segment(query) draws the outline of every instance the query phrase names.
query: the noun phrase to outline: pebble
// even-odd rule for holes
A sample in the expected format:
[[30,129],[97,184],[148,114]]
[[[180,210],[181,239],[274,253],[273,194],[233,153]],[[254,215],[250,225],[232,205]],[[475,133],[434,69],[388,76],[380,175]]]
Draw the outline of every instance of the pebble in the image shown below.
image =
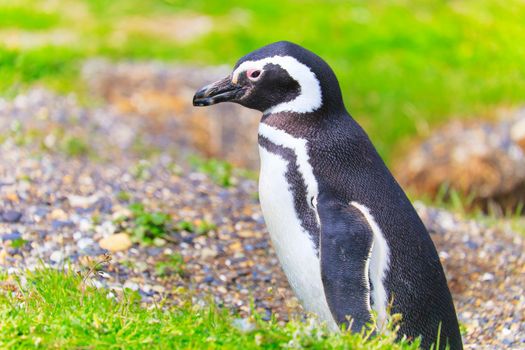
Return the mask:
[[12,241],[17,240],[22,238],[21,234],[17,231],[13,231],[13,232],[6,234],[0,236],[1,240],[4,241]]
[[242,332],[249,332],[254,330],[255,328],[255,324],[251,322],[246,318],[237,318],[232,321],[232,325],[236,328]]
[[112,252],[123,251],[127,250],[132,246],[132,242],[128,234],[124,233],[119,233],[104,238],[99,241],[100,247],[107,250]]
[[17,211],[11,210],[7,210],[2,214],[2,218],[4,222],[10,223],[14,223],[19,222],[22,217],[22,213]]
[[77,245],[80,250],[84,250],[89,247],[93,245],[94,243],[93,239],[89,238],[85,237],[87,238],[82,238],[77,241]]
[[57,264],[63,262],[64,258],[64,253],[61,251],[55,251],[50,255],[49,259],[53,262]]
[[51,222],[51,226],[53,230],[59,230],[65,228],[72,228],[76,226],[72,221],[68,220],[63,220],[65,221],[59,220],[54,220]]
[[100,196],[97,192],[94,195],[88,196],[71,195],[67,196],[69,202],[72,207],[86,208],[91,206],[93,205],[99,200]]
[[139,284],[135,282],[130,281],[126,281],[123,286],[125,289],[129,289],[134,291],[138,291],[139,289]]

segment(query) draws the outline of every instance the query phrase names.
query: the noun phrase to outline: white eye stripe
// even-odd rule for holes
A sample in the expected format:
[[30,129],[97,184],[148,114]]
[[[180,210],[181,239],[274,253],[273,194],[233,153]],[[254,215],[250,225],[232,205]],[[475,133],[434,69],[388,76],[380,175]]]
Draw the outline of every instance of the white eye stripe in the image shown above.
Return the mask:
[[292,78],[297,81],[300,87],[300,94],[293,100],[276,105],[268,109],[264,114],[276,113],[285,111],[289,111],[299,113],[304,113],[313,112],[322,106],[322,95],[320,83],[316,76],[309,67],[290,56],[274,56],[255,61],[246,61],[237,67],[232,74],[232,79],[233,83],[237,83],[238,78],[241,73],[248,70],[262,70],[266,64],[273,64],[278,65],[282,68],[287,71]]

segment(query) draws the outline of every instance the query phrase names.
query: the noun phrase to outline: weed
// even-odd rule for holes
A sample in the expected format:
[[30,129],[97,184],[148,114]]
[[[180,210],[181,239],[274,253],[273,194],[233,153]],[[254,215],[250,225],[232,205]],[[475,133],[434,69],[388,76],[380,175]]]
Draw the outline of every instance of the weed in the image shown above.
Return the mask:
[[217,227],[215,224],[206,220],[199,220],[196,225],[195,229],[195,233],[197,233],[199,235],[204,235],[211,231],[216,229]]
[[215,224],[206,220],[197,220],[195,223],[190,221],[185,220],[181,220],[176,223],[174,228],[179,231],[186,231],[200,235],[204,235],[218,227]]
[[233,168],[231,164],[225,161],[220,160],[213,158],[207,159],[200,157],[196,156],[192,156],[188,158],[190,163],[197,171],[207,174],[214,182],[223,187],[231,187],[234,183],[233,172]]
[[171,274],[175,274],[183,278],[185,274],[185,267],[183,258],[181,254],[175,253],[168,258],[168,260],[156,262],[155,269],[156,273],[159,277],[163,277],[167,276]]
[[142,180],[146,180],[150,178],[151,176],[151,163],[146,160],[142,159],[134,165],[134,166],[131,170],[131,172],[135,179]]
[[11,246],[16,249],[16,248],[20,248],[24,246],[27,242],[27,241],[21,238],[17,238],[19,239],[16,239],[11,242]]
[[178,221],[175,226],[175,229],[179,231],[183,231],[194,232],[195,230],[195,226],[192,221],[182,220],[180,221]]
[[78,137],[72,136],[67,136],[61,144],[60,148],[67,156],[74,157],[78,157],[87,155],[89,151],[89,147],[87,143],[82,139]]
[[151,244],[156,240],[154,239],[162,238],[167,235],[172,219],[168,214],[160,212],[150,212],[146,210],[143,204],[139,203],[135,203],[128,206],[132,213],[132,217],[130,222],[132,238],[134,241]]
[[122,202],[129,202],[131,199],[131,194],[129,192],[123,191],[119,191],[117,194],[117,199]]

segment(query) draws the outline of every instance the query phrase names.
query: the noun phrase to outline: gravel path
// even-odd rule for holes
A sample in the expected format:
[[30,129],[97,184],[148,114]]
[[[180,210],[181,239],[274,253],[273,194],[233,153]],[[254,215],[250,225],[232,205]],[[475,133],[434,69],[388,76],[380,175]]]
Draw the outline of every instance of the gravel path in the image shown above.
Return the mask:
[[[256,309],[268,318],[272,315],[283,321],[302,312],[280,269],[267,235],[256,197],[256,184],[250,180],[238,178],[234,187],[219,187],[205,175],[188,169],[173,153],[163,151],[143,162],[141,158],[154,136],[141,134],[140,122],[102,108],[92,110],[80,108],[74,99],[58,97],[42,90],[35,90],[16,98],[13,102],[0,101],[0,269],[15,273],[23,268],[34,268],[43,264],[59,267],[70,261],[75,266],[92,266],[93,262],[102,260],[107,251],[100,247],[99,241],[126,230],[126,221],[119,223],[119,218],[130,216],[129,203],[140,202],[149,210],[169,213],[175,223],[190,222],[197,226],[204,221],[216,225],[200,234],[181,229],[171,229],[168,237],[152,245],[134,244],[110,255],[113,259],[94,276],[93,283],[110,288],[115,294],[126,288],[139,291],[145,302],[167,300],[177,304],[181,290],[190,290],[201,303],[211,294],[218,303],[247,315],[252,297]],[[474,221],[466,221],[448,212],[418,204],[417,209],[431,232],[444,264],[461,322],[464,326],[466,347],[472,349],[525,348],[525,243],[523,237],[508,230],[494,230]],[[172,257],[181,254],[183,271],[177,270]],[[70,140],[85,140],[87,144],[81,147]],[[134,143],[137,139],[145,140],[139,150]],[[83,156],[77,156],[79,146]]]

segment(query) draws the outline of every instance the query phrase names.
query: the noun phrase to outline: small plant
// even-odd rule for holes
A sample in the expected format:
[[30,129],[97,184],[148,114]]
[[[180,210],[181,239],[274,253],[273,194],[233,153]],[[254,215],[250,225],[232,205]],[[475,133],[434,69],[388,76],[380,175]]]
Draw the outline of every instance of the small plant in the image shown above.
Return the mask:
[[213,158],[209,159],[205,159],[197,156],[193,156],[189,158],[190,164],[198,171],[207,174],[214,182],[223,187],[229,187],[234,184],[233,173],[233,167],[230,163]]
[[129,202],[131,198],[131,194],[129,192],[123,191],[119,191],[117,194],[117,199],[122,202]]
[[142,180],[146,180],[150,178],[151,176],[151,170],[150,172],[151,165],[148,161],[144,160],[140,160],[131,170],[131,172],[135,179]]
[[201,220],[196,224],[195,233],[197,233],[199,235],[204,235],[213,230],[217,228],[217,226],[213,223],[205,220]]
[[160,212],[147,212],[142,203],[135,203],[128,206],[132,213],[131,228],[132,237],[136,242],[152,243],[156,238],[161,238],[167,234],[169,226],[171,222],[171,218],[168,214]]
[[65,139],[61,145],[61,150],[67,155],[71,157],[78,157],[87,155],[89,151],[89,147],[85,141],[80,138],[74,136],[70,136]]
[[178,231],[183,231],[194,232],[195,230],[195,226],[192,221],[182,220],[178,222],[177,222],[175,226],[175,229]]
[[185,274],[185,266],[183,258],[181,254],[176,253],[171,255],[168,260],[164,261],[160,261],[156,263],[155,268],[156,273],[159,277],[163,277],[167,276],[171,274],[175,274],[183,278]]
[[218,227],[215,224],[206,220],[199,220],[194,223],[190,221],[184,220],[178,221],[175,226],[175,229],[179,231],[186,231],[200,235],[204,235]]
[[21,238],[17,238],[11,242],[11,246],[16,249],[18,248],[22,248],[27,242],[27,241]]

